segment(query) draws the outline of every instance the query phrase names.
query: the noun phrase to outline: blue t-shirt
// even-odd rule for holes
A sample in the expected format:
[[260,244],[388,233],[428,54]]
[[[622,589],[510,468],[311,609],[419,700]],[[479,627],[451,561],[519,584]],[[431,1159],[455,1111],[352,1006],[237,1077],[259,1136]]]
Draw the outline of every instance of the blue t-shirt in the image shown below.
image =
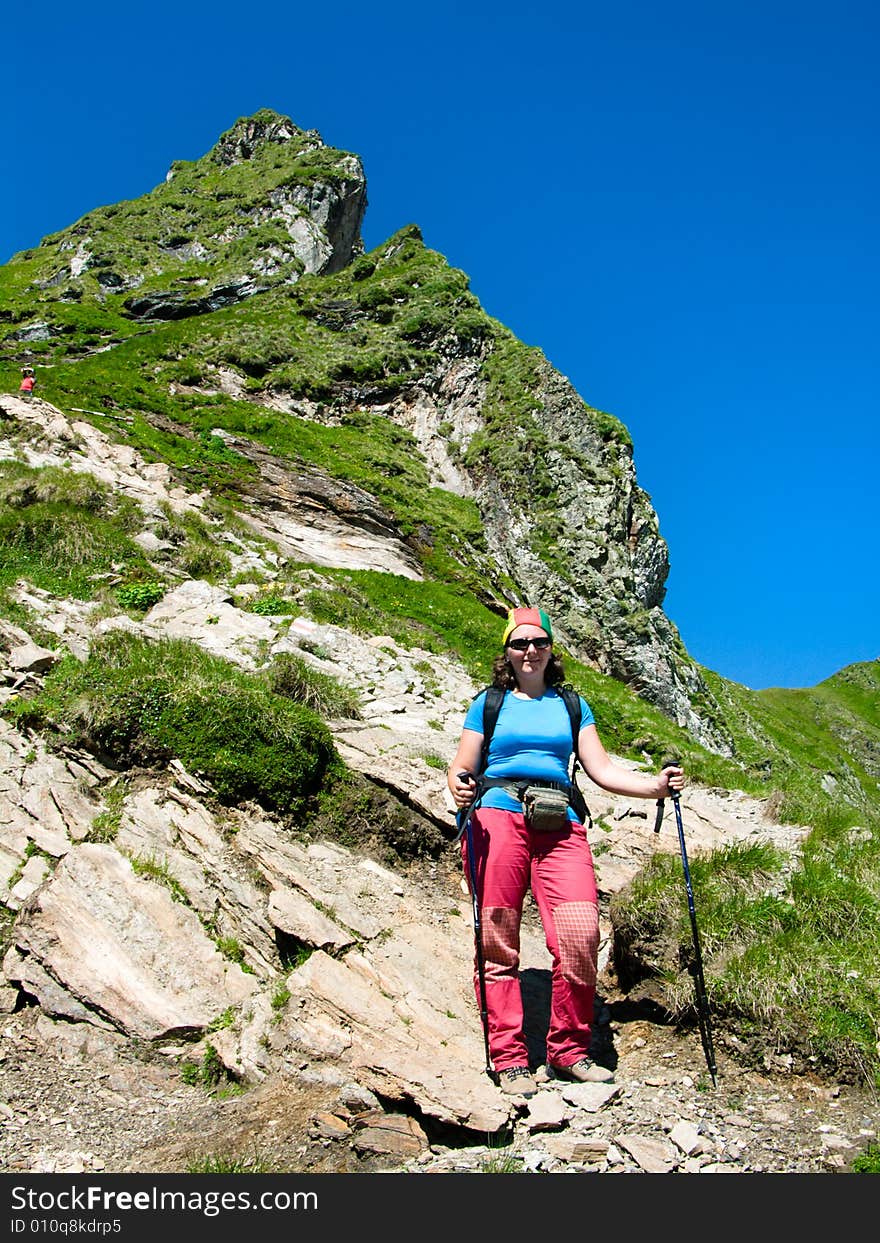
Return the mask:
[[[504,697],[490,744],[484,776],[514,780],[533,779],[565,783],[569,781],[569,766],[572,753],[572,735],[570,719],[563,699],[555,689],[549,687],[540,698],[533,699],[510,691]],[[521,812],[521,804],[501,788],[491,788],[484,795],[481,806]],[[464,728],[483,734],[483,712],[486,696],[485,690],[474,699],[465,717]],[[594,723],[593,713],[583,697],[579,697],[582,715],[581,728]],[[570,818],[576,819],[570,808]]]

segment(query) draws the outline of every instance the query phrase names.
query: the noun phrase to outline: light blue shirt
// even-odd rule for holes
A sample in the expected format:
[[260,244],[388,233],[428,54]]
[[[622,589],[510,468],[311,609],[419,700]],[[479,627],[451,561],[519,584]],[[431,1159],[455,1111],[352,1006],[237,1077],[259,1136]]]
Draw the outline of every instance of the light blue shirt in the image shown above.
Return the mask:
[[[510,691],[505,695],[490,744],[484,777],[515,780],[530,779],[567,783],[570,778],[569,767],[572,754],[572,736],[570,719],[563,700],[555,689],[549,687],[540,698],[532,699]],[[480,806],[521,812],[520,803],[503,789],[493,788],[485,793]],[[486,696],[485,690],[473,701],[465,717],[464,728],[483,734],[483,712]],[[580,696],[582,728],[594,723],[593,713],[584,699]],[[570,818],[576,819],[570,808]]]

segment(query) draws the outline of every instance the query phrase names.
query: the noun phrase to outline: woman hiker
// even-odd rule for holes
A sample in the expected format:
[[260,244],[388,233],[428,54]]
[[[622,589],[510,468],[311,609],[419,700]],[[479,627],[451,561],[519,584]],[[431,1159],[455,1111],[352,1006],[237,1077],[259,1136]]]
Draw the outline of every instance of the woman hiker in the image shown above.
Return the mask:
[[[579,1082],[613,1082],[613,1073],[589,1059],[597,969],[599,933],[597,892],[587,831],[568,803],[574,728],[561,690],[564,679],[562,663],[553,651],[552,622],[543,610],[523,606],[510,611],[502,639],[504,651],[494,662],[493,683],[504,694],[484,763],[483,756],[485,690],[475,698],[466,715],[458,749],[447,774],[448,787],[461,814],[472,805],[470,833],[462,839],[462,859],[468,876],[467,839],[473,840],[490,1055],[500,1089],[512,1095],[532,1096],[538,1088],[528,1064],[519,978],[519,934],[525,894],[529,886],[537,903],[552,961],[551,1013],[546,1043],[548,1071],[553,1078]],[[594,783],[613,793],[652,799],[664,798],[685,785],[681,767],[667,766],[656,776],[637,774],[614,763],[606,753],[587,702],[578,696],[581,713],[575,757]],[[474,982],[479,1004],[479,965],[475,965]]]

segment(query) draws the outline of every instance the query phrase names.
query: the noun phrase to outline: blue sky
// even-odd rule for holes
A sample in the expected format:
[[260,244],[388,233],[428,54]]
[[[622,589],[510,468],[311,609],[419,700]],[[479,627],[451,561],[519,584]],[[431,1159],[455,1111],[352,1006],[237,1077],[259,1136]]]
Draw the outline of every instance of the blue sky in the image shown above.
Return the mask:
[[751,687],[812,685],[849,663],[880,657],[876,502],[880,355],[877,132],[880,119],[880,10],[870,2],[692,2],[445,4],[337,3],[330,7],[266,1],[252,9],[223,0],[70,6],[44,0],[37,20],[6,17],[7,192],[0,202],[0,262],[100,205],[139,196],[159,184],[173,159],[197,159],[240,117],[269,106],[363,159],[368,181],[367,248],[414,221],[428,244],[465,272],[485,309],[549,358],[589,403],[616,414],[632,432],[639,481],[653,499],[672,560],[665,607],[695,659]]

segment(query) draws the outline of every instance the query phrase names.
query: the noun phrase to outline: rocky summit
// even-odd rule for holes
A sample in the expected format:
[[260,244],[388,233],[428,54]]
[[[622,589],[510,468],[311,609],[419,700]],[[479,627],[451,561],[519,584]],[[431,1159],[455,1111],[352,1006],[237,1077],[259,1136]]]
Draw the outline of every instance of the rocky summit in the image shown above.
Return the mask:
[[[880,745],[874,666],[853,666],[812,693],[754,694],[695,664],[662,607],[670,557],[649,499],[637,484],[629,435],[613,416],[589,406],[543,357],[485,314],[459,273],[408,224],[369,254],[360,239],[367,187],[360,160],[268,110],[238,121],[201,160],[176,163],[144,198],[96,210],[2,268],[0,466],[0,898],[4,914],[0,1029],[1,1168],[28,1172],[220,1170],[444,1172],[825,1172],[845,1169],[877,1140],[874,1078],[860,1024],[873,1005],[857,937],[872,928]],[[655,771],[668,753],[683,757],[689,780],[682,802],[689,847],[699,878],[718,1076],[713,1084],[695,1019],[675,820],[579,780],[591,811],[602,929],[594,1055],[616,1073],[613,1084],[561,1084],[543,1072],[550,966],[535,908],[527,907],[521,955],[529,1041],[540,1090],[529,1099],[504,1096],[487,1073],[472,982],[473,921],[445,778],[468,702],[486,681],[507,606],[537,600],[552,614],[569,675],[593,704],[605,743],[624,766]],[[837,925],[823,917],[817,970],[834,947],[856,1038],[830,1048],[795,1010],[749,993],[748,936],[785,936],[816,872],[853,875]],[[35,395],[17,394],[17,369],[35,367]]]

